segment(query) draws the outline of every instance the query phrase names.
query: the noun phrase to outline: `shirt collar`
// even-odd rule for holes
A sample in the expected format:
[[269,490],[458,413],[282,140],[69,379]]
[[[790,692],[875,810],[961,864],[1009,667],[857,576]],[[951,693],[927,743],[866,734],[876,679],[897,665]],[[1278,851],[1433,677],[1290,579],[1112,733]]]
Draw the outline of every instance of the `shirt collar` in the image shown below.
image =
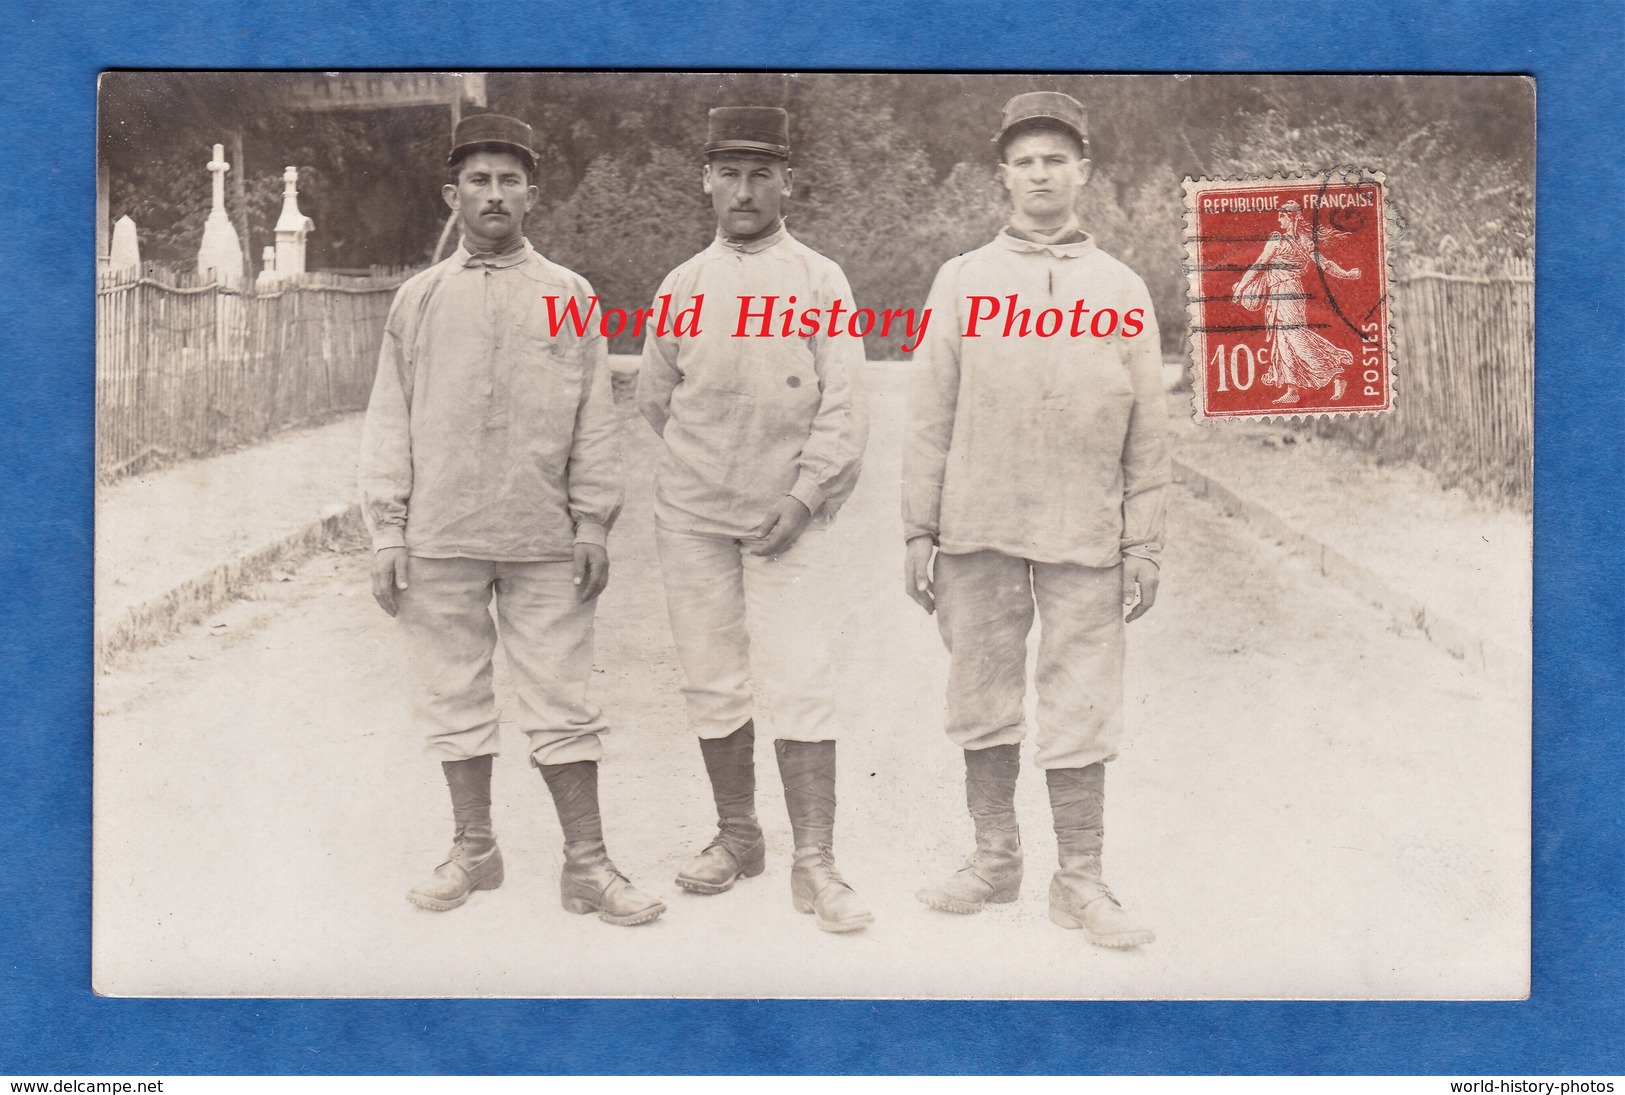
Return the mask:
[[515,266],[527,260],[530,255],[534,253],[534,249],[527,238],[521,237],[518,246],[509,251],[501,253],[481,252],[473,252],[469,250],[466,239],[461,240],[454,254],[459,265],[465,267],[485,267],[503,269]]
[[774,230],[761,237],[749,241],[737,242],[730,240],[719,230],[716,237],[716,243],[723,248],[741,253],[752,254],[760,252],[788,237],[785,221],[781,218]]
[[1068,220],[1063,231],[1050,240],[1044,240],[1031,235],[1012,225],[1005,225],[997,238],[1007,247],[1015,251],[1032,252],[1044,251],[1061,257],[1077,257],[1095,248],[1094,238],[1082,231],[1075,216]]

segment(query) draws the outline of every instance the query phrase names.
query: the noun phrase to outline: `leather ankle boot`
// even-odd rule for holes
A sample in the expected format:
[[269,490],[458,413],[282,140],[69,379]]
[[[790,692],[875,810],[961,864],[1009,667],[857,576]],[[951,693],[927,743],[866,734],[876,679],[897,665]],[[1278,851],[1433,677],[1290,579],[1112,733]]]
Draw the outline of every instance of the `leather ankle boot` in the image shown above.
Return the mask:
[[739,877],[755,877],[765,871],[765,846],[754,808],[754,721],[748,721],[731,734],[719,739],[699,739],[718,814],[718,832],[708,846],[680,872],[675,881],[683,889],[700,894],[719,894],[731,888]]
[[832,932],[849,932],[867,927],[875,918],[837,871],[832,850],[835,803],[836,750],[834,741],[802,742],[779,739],[775,744],[795,846],[791,885],[793,906],[800,912],[814,914],[818,928]]
[[602,840],[568,841],[564,844],[565,864],[561,877],[561,902],[567,911],[577,914],[585,914],[597,911],[601,920],[614,925],[629,926],[652,921],[666,911],[663,903],[638,891],[610,860]]
[[541,771],[552,795],[564,835],[565,866],[561,874],[561,903],[568,912],[583,914],[596,911],[604,922],[619,925],[632,925],[651,921],[666,911],[663,903],[638,891],[612,864],[605,848],[598,799],[597,763],[590,760],[559,765],[541,765]]
[[1082,929],[1093,944],[1111,948],[1124,948],[1153,943],[1156,934],[1130,917],[1103,881],[1101,865],[1104,804],[1104,764],[1098,763],[1079,769],[1052,769],[1046,773],[1058,848],[1060,868],[1051,879],[1049,917],[1063,928]]
[[817,927],[824,931],[837,933],[861,930],[874,922],[874,916],[839,873],[835,865],[832,848],[825,846],[795,849],[791,881],[793,907],[799,912],[814,914]]
[[409,892],[408,899],[419,907],[435,911],[446,911],[463,905],[474,891],[499,888],[505,875],[502,858],[494,837],[490,813],[491,755],[485,755],[458,761],[441,762],[452,800],[455,830],[453,844],[447,859],[436,868],[432,876]]
[[683,868],[676,879],[678,885],[689,892],[707,895],[720,894],[730,889],[739,878],[753,878],[765,871],[765,846],[762,830],[755,814],[743,817],[719,817],[717,834],[703,851]]
[[969,914],[979,912],[986,903],[1009,903],[1018,899],[1023,876],[1023,861],[1020,836],[1014,808],[1014,799],[1019,767],[1019,746],[1011,743],[980,750],[965,750],[967,806],[975,828],[976,848],[959,871],[940,884],[920,890],[916,898],[931,907],[952,913]]

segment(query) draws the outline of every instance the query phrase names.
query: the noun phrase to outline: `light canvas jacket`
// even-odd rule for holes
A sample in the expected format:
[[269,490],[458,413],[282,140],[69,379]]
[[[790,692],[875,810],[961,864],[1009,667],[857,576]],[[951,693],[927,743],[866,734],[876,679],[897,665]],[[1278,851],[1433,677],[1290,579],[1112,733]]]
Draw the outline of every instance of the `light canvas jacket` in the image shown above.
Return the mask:
[[[1049,244],[1023,240],[1006,229],[989,244],[944,263],[930,293],[931,316],[911,388],[903,476],[904,536],[930,536],[948,554],[992,550],[1038,562],[1110,567],[1129,554],[1156,562],[1160,554],[1165,524],[1164,487],[1170,476],[1158,329],[1144,281],[1085,237],[1076,242]],[[1115,333],[1103,338],[1069,336],[1070,317],[1056,336],[1002,337],[1011,293],[1034,315],[1051,306],[1067,314],[1079,298],[1092,311],[1111,307],[1120,316]],[[964,338],[972,296],[995,297],[1001,303],[1000,315],[979,325],[980,337]],[[1124,338],[1121,318],[1134,308],[1143,308],[1143,331]]]
[[603,545],[623,503],[622,465],[605,342],[594,326],[582,337],[565,321],[556,336],[549,331],[547,297],[555,296],[559,316],[572,296],[585,316],[592,291],[586,280],[540,255],[526,241],[519,250],[502,256],[474,256],[465,248],[401,285],[389,313],[363,432],[360,479],[365,518],[375,549],[404,546],[413,554],[433,558],[463,557],[497,561],[559,561],[571,559],[575,542]]
[[754,297],[750,307],[760,313],[765,296],[777,296],[776,310],[814,308],[827,309],[838,299],[849,313],[855,306],[846,277],[835,263],[792,238],[782,226],[764,238],[736,245],[721,237],[668,275],[656,295],[671,294],[670,313],[674,316],[703,294],[701,333],[697,337],[651,334],[645,339],[639,385],[639,410],[665,442],[655,473],[655,518],[661,526],[674,531],[739,538],[751,536],[771,508],[788,493],[814,513],[830,520],[855,487],[867,438],[867,405],[862,391],[863,341],[851,336],[779,337],[776,318],[771,337],[737,337],[740,297]]

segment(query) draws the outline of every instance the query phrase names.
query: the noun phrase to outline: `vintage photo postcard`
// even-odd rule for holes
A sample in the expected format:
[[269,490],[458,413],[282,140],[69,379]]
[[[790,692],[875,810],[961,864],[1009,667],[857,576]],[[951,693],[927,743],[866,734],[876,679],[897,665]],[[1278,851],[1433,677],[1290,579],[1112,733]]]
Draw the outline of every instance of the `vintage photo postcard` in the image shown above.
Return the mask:
[[93,987],[110,996],[623,997],[1016,999],[1524,999],[1530,986],[1534,83],[1524,77],[572,72],[115,72],[101,76],[98,119]]

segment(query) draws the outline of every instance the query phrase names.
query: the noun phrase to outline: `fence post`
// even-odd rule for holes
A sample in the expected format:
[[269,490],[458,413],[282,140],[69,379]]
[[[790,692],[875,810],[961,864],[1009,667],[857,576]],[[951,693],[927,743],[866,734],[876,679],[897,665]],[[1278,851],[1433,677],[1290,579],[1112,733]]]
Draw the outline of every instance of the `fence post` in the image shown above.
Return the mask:
[[1481,275],[1418,269],[1396,277],[1392,289],[1393,321],[1397,332],[1395,409],[1387,415],[1324,422],[1316,431],[1347,438],[1389,456],[1413,461],[1433,471],[1445,487],[1459,486],[1524,509],[1532,504],[1533,400],[1533,264],[1522,258],[1493,273]]
[[364,408],[371,383],[351,381],[372,376],[392,295],[406,276],[322,277],[226,292],[213,280],[149,267],[146,271],[110,272],[97,277],[96,455],[98,476],[108,480],[155,462],[208,455],[264,439],[278,430]]

